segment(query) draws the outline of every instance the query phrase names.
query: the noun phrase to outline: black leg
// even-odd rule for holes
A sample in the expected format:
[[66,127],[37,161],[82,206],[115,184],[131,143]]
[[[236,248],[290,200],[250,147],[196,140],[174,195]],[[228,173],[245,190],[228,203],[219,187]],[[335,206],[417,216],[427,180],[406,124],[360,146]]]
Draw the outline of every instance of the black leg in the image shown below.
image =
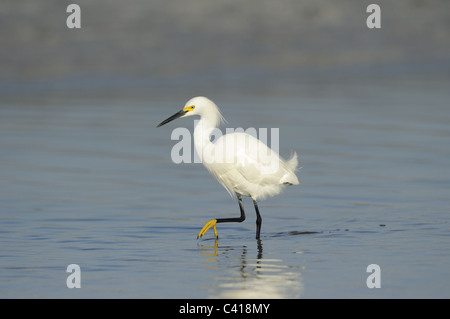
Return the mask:
[[217,223],[232,222],[243,222],[245,219],[245,214],[242,202],[242,196],[239,194],[237,194],[238,202],[239,202],[240,212],[241,214],[239,218],[223,218],[217,219]]
[[237,218],[229,218],[213,219],[207,222],[200,232],[197,237],[197,239],[200,238],[213,226],[214,230],[216,238],[218,238],[218,236],[216,228],[216,223],[233,222],[243,222],[245,219],[245,214],[242,202],[242,197],[241,195],[236,193],[238,199],[240,210],[241,215]]
[[256,220],[256,239],[259,239],[260,237],[261,226],[262,220],[261,215],[260,215],[257,203],[254,199],[253,201],[257,217]]

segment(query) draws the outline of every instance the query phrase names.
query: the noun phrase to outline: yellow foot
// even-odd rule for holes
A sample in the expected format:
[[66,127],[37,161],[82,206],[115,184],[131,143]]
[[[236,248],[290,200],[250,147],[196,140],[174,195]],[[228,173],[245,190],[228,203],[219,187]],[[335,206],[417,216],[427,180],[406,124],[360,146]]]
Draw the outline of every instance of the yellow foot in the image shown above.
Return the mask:
[[213,227],[216,239],[218,236],[216,226],[217,220],[215,219],[211,219],[213,220],[208,221],[205,225],[200,232],[197,237],[197,239],[202,237],[211,227]]

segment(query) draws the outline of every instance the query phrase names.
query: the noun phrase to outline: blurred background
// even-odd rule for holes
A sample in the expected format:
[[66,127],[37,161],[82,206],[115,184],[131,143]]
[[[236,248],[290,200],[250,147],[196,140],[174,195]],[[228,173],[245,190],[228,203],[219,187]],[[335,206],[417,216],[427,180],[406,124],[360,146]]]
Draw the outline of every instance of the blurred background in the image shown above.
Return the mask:
[[[105,0],[2,0],[0,6],[0,297],[83,297],[204,298],[208,297],[297,298],[450,297],[449,285],[443,278],[450,277],[450,169],[450,1],[444,0]],[[193,119],[181,119],[157,129],[156,125],[180,109],[189,98],[202,94],[217,102],[230,127],[280,128],[280,154],[286,158],[294,149],[300,158],[299,187],[288,187],[283,194],[259,204],[263,220],[261,242],[255,242],[252,201],[245,198],[249,222],[219,227],[220,241],[214,244],[210,232],[201,242],[194,239],[205,222],[213,217],[236,217],[238,206],[200,164],[174,164],[171,160],[171,132],[177,125],[193,130]],[[82,268],[82,289],[66,288],[67,265],[76,263]],[[368,289],[366,267],[375,263],[382,268],[382,289]],[[368,29],[366,7],[374,1],[381,7],[381,29]],[[66,8],[73,1],[81,7],[81,29],[68,29]]]
[[422,81],[438,80],[448,81],[450,70],[450,2],[443,0],[417,0],[377,1],[381,8],[381,29],[368,29],[366,7],[374,1],[289,0],[213,1],[201,0],[185,1],[135,0],[125,3],[119,0],[77,1],[81,8],[81,29],[66,28],[67,5],[73,2],[56,0],[22,1],[4,0],[0,10],[0,95],[1,100],[31,97],[74,96],[101,96],[105,97],[170,95],[191,96],[201,94],[292,94],[316,92],[321,95],[342,86],[342,82],[388,81],[401,85],[401,80]]

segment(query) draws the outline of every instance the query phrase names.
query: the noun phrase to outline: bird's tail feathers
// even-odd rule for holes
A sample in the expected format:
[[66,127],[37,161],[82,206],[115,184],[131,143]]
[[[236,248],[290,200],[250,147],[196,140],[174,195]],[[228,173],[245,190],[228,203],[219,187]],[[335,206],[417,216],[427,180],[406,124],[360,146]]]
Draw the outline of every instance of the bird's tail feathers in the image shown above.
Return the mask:
[[295,172],[302,168],[297,167],[298,165],[298,157],[296,152],[294,150],[291,158],[286,161],[286,165],[290,171]]
[[280,182],[281,184],[290,185],[298,185],[299,181],[295,173],[298,169],[297,167],[298,165],[298,158],[296,152],[293,152],[293,153],[290,159],[285,161],[285,168],[287,171],[281,179]]

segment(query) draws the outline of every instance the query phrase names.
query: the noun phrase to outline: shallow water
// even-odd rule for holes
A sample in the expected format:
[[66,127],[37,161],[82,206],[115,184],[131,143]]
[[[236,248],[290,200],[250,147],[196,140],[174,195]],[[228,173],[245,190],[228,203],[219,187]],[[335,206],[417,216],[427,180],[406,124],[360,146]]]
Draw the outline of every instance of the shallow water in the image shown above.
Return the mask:
[[[397,88],[381,86],[356,88],[351,94],[334,91],[302,97],[211,96],[220,105],[230,127],[280,127],[280,154],[287,157],[293,148],[299,155],[302,168],[299,174],[301,185],[287,188],[283,194],[259,203],[263,220],[261,240],[256,242],[253,206],[248,198],[244,200],[247,216],[245,223],[218,225],[219,241],[209,231],[202,240],[196,240],[196,235],[206,221],[215,217],[238,216],[238,206],[200,164],[173,164],[170,159],[172,130],[179,126],[193,128],[193,119],[180,119],[156,130],[157,123],[177,111],[189,97],[141,100],[58,100],[3,104],[0,109],[0,297],[98,298],[102,297],[145,298],[323,298],[394,298],[449,297],[450,253],[450,126],[449,94],[443,89],[408,85]],[[68,264],[78,264],[81,269],[81,289],[67,289]],[[377,263],[381,269],[381,288],[368,289],[366,267]]]

